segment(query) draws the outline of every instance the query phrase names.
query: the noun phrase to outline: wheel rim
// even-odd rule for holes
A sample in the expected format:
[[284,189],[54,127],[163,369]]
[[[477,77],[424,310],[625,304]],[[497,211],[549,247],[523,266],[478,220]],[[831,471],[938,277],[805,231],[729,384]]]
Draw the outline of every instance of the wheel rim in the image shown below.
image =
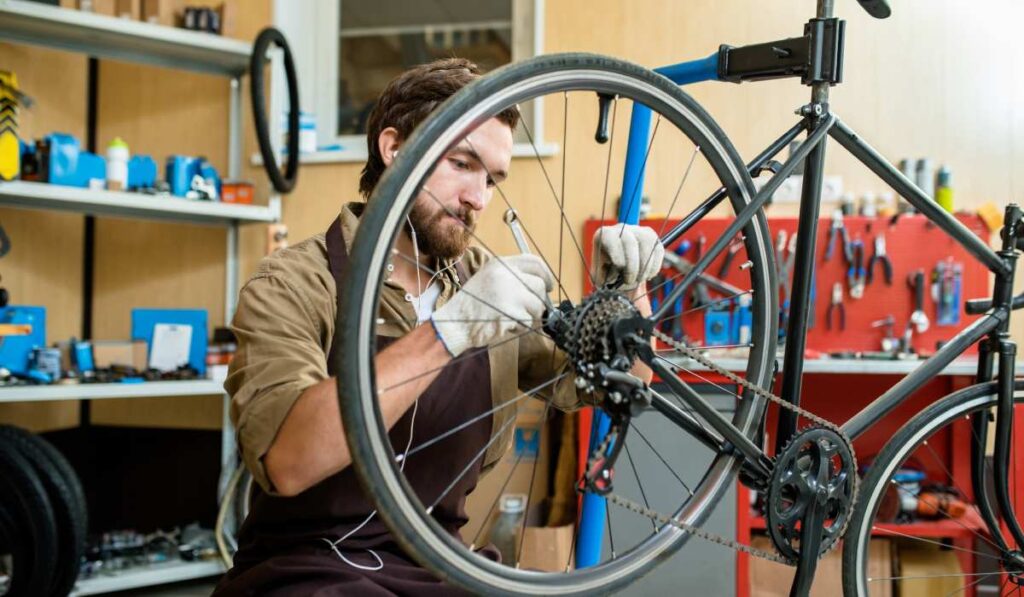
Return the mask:
[[[347,431],[363,422],[376,426],[377,433],[363,434],[360,446],[352,446],[358,471],[376,482],[376,500],[400,511],[399,521],[394,514],[382,514],[392,528],[398,524],[424,541],[428,548],[416,549],[434,569],[460,562],[471,562],[481,577],[471,580],[450,571],[448,576],[473,588],[519,593],[571,593],[598,590],[622,584],[650,567],[664,550],[679,547],[685,537],[675,528],[662,529],[633,550],[633,557],[624,556],[607,565],[565,575],[541,575],[513,569],[470,555],[421,511],[423,506],[406,495],[411,492],[394,463],[394,453],[383,431],[373,396],[377,395],[370,350],[349,354],[350,378],[338,382],[351,391],[338,393],[351,396],[355,406],[342,408],[359,416],[345,422]],[[475,104],[456,118],[435,119],[422,126],[403,149],[403,158],[414,152],[418,160],[397,162],[380,184],[398,198],[386,213],[373,214],[374,204],[372,199],[363,222],[372,217],[377,225],[370,231],[362,223],[359,234],[387,240],[373,245],[356,243],[353,262],[366,258],[366,266],[353,270],[358,280],[361,273],[370,276],[382,271],[407,210],[398,207],[409,204],[433,165],[471,123],[480,122],[505,107],[524,101],[540,93],[566,93],[582,89],[622,95],[629,91],[637,100],[662,111],[674,110],[681,120],[671,123],[706,142],[716,157],[734,155],[730,147],[721,144],[712,130],[681,93],[668,86],[593,67],[549,72],[530,78],[491,96],[484,86],[476,86]],[[717,457],[692,497],[676,514],[686,523],[699,525],[733,480],[737,467],[731,459]],[[770,378],[773,348],[775,301],[770,291],[756,301],[760,313],[759,341],[752,350],[747,369],[748,379],[764,387]],[[372,346],[380,284],[368,281],[347,308],[346,330],[354,334],[356,346]],[[734,201],[749,202],[751,191],[749,181],[734,160],[723,159],[714,169],[724,179],[731,177]],[[746,400],[740,402],[734,422],[749,436],[753,433],[762,405]],[[767,278],[754,280],[765,288],[770,287],[770,255],[756,255],[762,262],[750,269]],[[765,246],[765,228],[751,225],[747,246]],[[429,140],[429,145],[420,156],[421,145]],[[367,471],[366,457],[375,460]]]
[[[994,408],[997,398],[992,392],[996,386],[972,386],[937,403],[917,416],[928,421],[907,437],[896,436],[902,441],[891,450],[885,447],[878,457],[884,457],[881,469],[869,473],[871,484],[865,483],[860,507],[862,514],[856,517],[856,524],[847,534],[846,541],[854,543],[854,556],[850,558],[856,595],[873,595],[878,582],[929,582],[943,576],[938,574],[909,578],[901,577],[894,571],[890,578],[868,578],[869,553],[868,544],[873,535],[908,545],[919,543],[932,547],[949,539],[914,536],[899,529],[899,524],[886,525],[876,521],[883,501],[890,501],[893,495],[902,498],[915,497],[907,485],[900,486],[892,477],[908,467],[921,468],[940,466],[940,476],[950,476],[949,469],[930,440],[940,433],[950,433],[950,424],[970,424],[965,418]],[[951,530],[973,542],[969,548],[954,544],[946,545],[947,550],[974,559],[991,559],[1000,571],[998,547],[989,537],[974,505],[968,501],[968,512],[963,518],[939,513],[935,521],[956,526]],[[1001,573],[974,573],[945,576],[946,580],[959,585],[955,590],[962,593]],[[1018,381],[1014,396],[1015,408],[1024,407],[1024,384]],[[953,480],[950,487],[962,493],[971,489],[970,484]],[[939,505],[938,499],[927,496],[923,498],[929,506]],[[977,438],[972,429],[969,441],[974,442]],[[925,481],[934,481],[933,470]],[[986,473],[991,478],[991,462]],[[892,511],[891,505],[887,503],[887,510]]]

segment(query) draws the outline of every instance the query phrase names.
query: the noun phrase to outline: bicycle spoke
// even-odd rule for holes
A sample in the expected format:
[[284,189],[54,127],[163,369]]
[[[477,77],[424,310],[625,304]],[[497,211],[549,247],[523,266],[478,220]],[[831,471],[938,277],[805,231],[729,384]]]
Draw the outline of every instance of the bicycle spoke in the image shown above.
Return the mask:
[[942,574],[930,575],[899,576],[887,577],[869,578],[868,582],[902,580],[919,580],[924,579],[947,578],[973,577],[988,576],[999,573],[985,572],[981,572],[977,573]]
[[[668,210],[663,219],[662,224],[658,232],[657,236],[661,238],[670,219],[677,202],[697,156],[700,152],[700,146],[696,145],[694,151],[691,155],[689,162]],[[657,248],[657,245],[655,245],[645,260],[644,265],[640,269],[641,272],[645,271],[653,255]]]
[[[623,447],[638,485],[640,493],[644,503],[648,510],[652,509],[649,502],[638,472],[628,446],[628,443],[624,443]],[[652,528],[655,533],[657,532],[657,525],[655,521],[651,519]]]
[[[754,346],[751,344],[737,344],[733,345],[717,345],[693,347],[694,349],[702,351],[721,350],[739,348],[750,348]],[[664,353],[679,352],[674,349],[663,349],[655,351],[657,353]]]
[[719,384],[704,377],[693,371],[655,353],[655,358],[663,361],[678,370],[683,371],[712,386],[724,392],[729,395],[738,399],[742,399],[741,395],[727,389]]
[[984,558],[996,561],[1002,561],[998,558],[978,551],[972,550],[943,542],[923,537],[916,536],[900,532],[889,528],[872,525],[872,532],[887,533],[903,538],[909,539],[924,543],[931,544],[945,548],[973,554]]
[[995,572],[988,575],[979,578],[973,582],[960,588],[953,591],[947,594],[946,597],[952,597],[959,594],[964,592],[968,589],[973,587],[979,584],[985,580],[989,576],[995,576],[1001,574],[1000,572]]
[[[636,199],[637,192],[646,171],[646,166],[653,147],[654,141],[658,131],[661,120],[661,114],[659,113],[654,126],[652,132],[640,169],[640,174],[634,184],[630,194],[629,201],[625,213],[631,212],[634,203]],[[624,231],[624,227],[622,227],[619,234],[620,239]]]
[[677,480],[689,494],[691,497],[695,495],[688,485],[683,481],[679,475],[660,453],[655,449],[651,443],[641,431],[638,425],[633,421],[630,422],[631,426],[634,431],[650,449],[654,454]]
[[391,390],[445,368],[451,365],[507,343],[517,340],[530,333],[540,333],[538,329],[531,328],[516,334],[492,344],[486,346],[467,350],[458,356],[453,358],[445,364],[414,375],[409,378],[397,383],[391,385],[379,391],[380,394]]
[[[527,516],[532,495],[532,490],[535,483],[537,470],[540,459],[540,438],[538,438],[538,452],[535,458],[526,495],[526,505],[522,522],[520,528],[520,538],[525,536]],[[542,429],[547,423],[548,414],[552,403],[548,400],[545,405],[544,412],[542,413],[540,425]],[[525,546],[525,541],[521,541],[516,560],[517,569],[522,558],[523,549]]]
[[[541,169],[556,204],[558,203],[558,195],[555,191],[554,186],[552,182],[538,150],[532,134],[525,119],[521,118],[520,121],[524,126],[524,130],[533,149],[537,162]],[[562,223],[568,227],[568,231],[582,262],[585,266],[586,260],[581,247],[564,212],[560,208],[560,216]],[[591,274],[587,271],[588,276],[592,285],[596,285]]]
[[[522,214],[519,210],[515,210],[522,229],[530,243],[532,243],[538,254],[549,270],[553,271],[551,264],[545,255],[541,247],[536,241],[530,231]],[[490,179],[494,181],[495,188],[502,199],[507,209],[514,209],[503,190],[501,186],[492,175],[490,171],[482,161],[477,161],[484,169]],[[567,294],[560,278],[556,281],[561,291]],[[477,153],[469,137],[467,135],[466,140],[472,150]]]
[[[563,139],[561,157],[562,155],[561,166],[562,164],[561,177],[561,191],[558,203],[559,210],[564,216],[565,191],[567,156],[568,110],[568,92],[563,92],[564,103],[563,104]],[[565,222],[564,218],[560,221],[559,230],[558,261],[558,279],[562,279],[563,255]],[[559,304],[564,298],[560,290],[559,297]]]
[[[539,299],[546,303],[550,301],[549,297],[540,295],[523,282],[519,275],[498,256],[470,227],[449,208],[442,203],[425,185],[423,189],[448,215],[456,220],[464,230],[468,231],[473,238],[494,258],[498,260],[528,291]],[[507,314],[495,308],[494,310],[506,316],[512,318]],[[481,300],[486,305],[487,303]]]
[[409,457],[410,456],[458,432],[475,423],[528,397],[533,398],[537,392],[551,385],[555,384],[562,379],[571,374],[569,373],[563,373],[535,387],[528,391],[522,393],[518,396],[503,403],[462,423],[451,429],[417,446],[408,452]]
[[435,506],[443,500],[452,489],[469,471],[472,467],[503,434],[516,420],[518,413],[522,405],[516,409],[516,413],[503,425],[477,453],[467,464],[456,478],[452,480],[444,490],[427,509],[427,513],[430,514]]
[[[947,519],[963,529],[967,531],[979,539],[987,543],[994,548],[998,552],[1001,548],[988,538],[968,526],[961,521],[948,515],[945,515]],[[896,488],[897,492],[901,492],[910,497],[917,497],[910,492],[899,485],[899,483],[894,480],[888,481]]]
[[481,525],[477,531],[470,545],[470,550],[474,550],[485,528],[487,528],[487,522],[491,517],[500,500],[513,476],[515,471],[522,459],[525,452],[520,452],[517,456],[512,468],[488,509]]
[[947,477],[960,494],[962,496],[969,495],[957,484],[956,479],[945,465],[943,461],[931,446],[928,440],[926,439],[921,443],[929,452]]
[[611,519],[611,508],[607,507],[607,503],[605,508],[606,518],[606,522],[609,541],[611,560],[615,560],[617,556],[615,548],[612,528]]

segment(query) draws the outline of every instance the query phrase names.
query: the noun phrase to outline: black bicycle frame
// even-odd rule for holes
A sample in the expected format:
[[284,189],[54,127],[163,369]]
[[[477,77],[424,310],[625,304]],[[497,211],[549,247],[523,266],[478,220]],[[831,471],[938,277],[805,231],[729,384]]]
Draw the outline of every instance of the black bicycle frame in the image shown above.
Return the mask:
[[[745,227],[801,161],[805,166],[799,218],[793,288],[782,376],[782,398],[792,404],[799,405],[804,358],[805,335],[814,263],[826,135],[830,136],[995,274],[994,293],[985,316],[973,322],[914,370],[844,424],[842,430],[855,439],[901,404],[973,344],[982,340],[977,377],[979,383],[993,380],[995,353],[1001,354],[997,374],[1001,408],[997,413],[995,466],[996,472],[996,505],[1018,545],[1024,545],[1024,532],[1017,523],[1006,488],[1005,472],[1008,468],[1009,440],[1012,433],[1012,400],[1016,347],[1008,335],[1009,310],[1024,306],[1024,298],[1012,296],[1018,232],[1021,209],[1009,206],[1002,250],[997,253],[969,229],[935,203],[828,109],[827,103],[813,103],[805,109],[805,120],[782,135],[747,167],[752,173],[758,171],[802,130],[808,130],[807,138],[686,274],[649,319],[655,322],[666,316],[669,308]],[[767,455],[728,420],[718,415],[702,396],[679,378],[668,366],[652,358],[646,364],[691,408],[703,418],[718,436],[691,424],[686,430],[724,453],[740,453],[752,470],[764,474]],[[684,234],[726,195],[725,189],[720,189],[674,227],[662,241],[667,245]],[[983,518],[994,538],[1000,535],[997,520],[983,485],[984,477],[978,469],[973,473],[974,494]],[[780,414],[776,445],[782,446],[795,430],[795,414],[784,409]],[[656,400],[652,406],[668,415],[668,406]],[[975,469],[984,452],[972,454]],[[983,425],[975,421],[975,431]]]

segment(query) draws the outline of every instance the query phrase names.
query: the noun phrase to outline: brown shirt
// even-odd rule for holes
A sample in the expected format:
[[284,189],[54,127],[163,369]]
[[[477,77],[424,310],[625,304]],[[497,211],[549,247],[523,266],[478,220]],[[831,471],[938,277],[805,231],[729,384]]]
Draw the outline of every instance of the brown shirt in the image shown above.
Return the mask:
[[[320,234],[264,258],[241,291],[231,327],[238,338],[238,349],[231,363],[224,387],[231,397],[231,419],[236,428],[238,443],[244,462],[262,488],[274,494],[263,460],[290,409],[305,389],[327,378],[327,361],[336,322],[337,288],[328,266],[325,236]],[[523,391],[545,383],[567,368],[566,358],[545,335],[528,332],[517,339],[489,349],[492,403],[496,406],[519,397]],[[379,336],[398,337],[412,330],[417,320],[415,309],[401,286],[387,281],[381,293]],[[580,406],[572,374],[534,393],[564,411]],[[341,229],[347,248],[351,248],[363,204],[351,202],[340,213]],[[435,308],[439,308],[457,292],[460,284],[454,267],[446,268],[436,279],[442,286]],[[511,426],[489,448],[484,459],[484,470],[494,465],[511,444]],[[470,277],[487,261],[487,254],[473,246],[463,256],[461,262]],[[497,432],[525,401],[494,412],[492,427]]]

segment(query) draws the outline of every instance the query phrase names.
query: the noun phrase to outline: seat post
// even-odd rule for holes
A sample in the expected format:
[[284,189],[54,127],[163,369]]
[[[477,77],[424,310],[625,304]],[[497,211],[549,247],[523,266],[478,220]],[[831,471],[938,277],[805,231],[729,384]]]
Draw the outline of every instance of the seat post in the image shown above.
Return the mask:
[[817,18],[821,19],[830,18],[833,16],[834,8],[834,0],[818,0],[817,5]]

